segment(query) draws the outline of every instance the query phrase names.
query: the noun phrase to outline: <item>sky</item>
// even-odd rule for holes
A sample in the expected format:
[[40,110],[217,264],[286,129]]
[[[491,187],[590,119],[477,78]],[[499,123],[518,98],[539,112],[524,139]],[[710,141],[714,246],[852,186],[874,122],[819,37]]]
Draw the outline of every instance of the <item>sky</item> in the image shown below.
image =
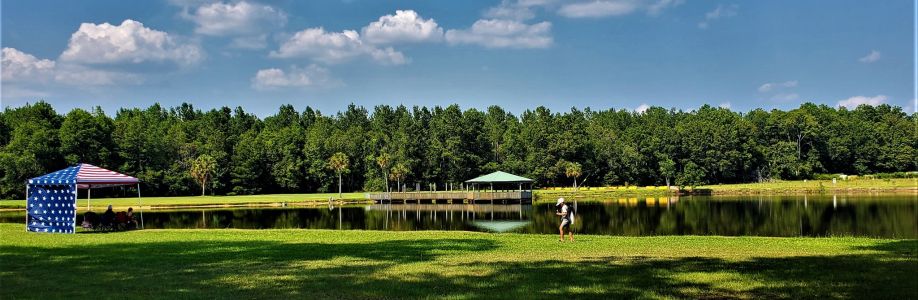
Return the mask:
[[837,106],[892,104],[912,113],[916,106],[916,0],[861,1],[835,0],[720,1],[716,0],[587,0],[403,1],[340,0],[292,1],[221,1],[191,0],[136,1],[108,0],[76,1],[12,0],[0,2],[0,44],[2,48],[1,107],[17,107],[44,99],[62,113],[77,108],[101,107],[111,115],[120,107],[146,107],[157,102],[170,108],[186,101],[202,109],[239,106],[262,117],[273,115],[281,104],[292,104],[300,111],[308,105],[325,113],[339,112],[352,103],[370,108],[376,105],[458,105],[480,109],[497,104],[515,113],[543,105],[557,112],[577,108],[642,110],[652,106],[692,110],[706,104],[744,111],[760,108],[790,109],[807,102]]

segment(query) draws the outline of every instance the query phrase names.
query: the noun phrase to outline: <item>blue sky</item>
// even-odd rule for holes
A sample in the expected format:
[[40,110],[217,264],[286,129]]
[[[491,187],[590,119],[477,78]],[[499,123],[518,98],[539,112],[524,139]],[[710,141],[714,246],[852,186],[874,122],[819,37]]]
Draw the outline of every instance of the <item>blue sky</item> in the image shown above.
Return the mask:
[[211,1],[189,0],[147,1],[96,1],[3,1],[0,5],[2,48],[2,107],[15,107],[43,98],[63,112],[100,105],[110,114],[120,107],[145,107],[157,101],[170,107],[186,101],[200,108],[240,106],[263,117],[275,113],[278,106],[289,103],[300,109],[308,105],[331,114],[353,103],[370,107],[377,104],[444,105],[483,108],[496,103],[516,113],[541,105],[560,111],[575,107],[642,109],[648,105],[692,109],[708,103],[746,112],[756,107],[789,109],[808,101],[832,106],[889,103],[912,111],[915,104],[914,1],[847,1],[553,0],[457,1]]

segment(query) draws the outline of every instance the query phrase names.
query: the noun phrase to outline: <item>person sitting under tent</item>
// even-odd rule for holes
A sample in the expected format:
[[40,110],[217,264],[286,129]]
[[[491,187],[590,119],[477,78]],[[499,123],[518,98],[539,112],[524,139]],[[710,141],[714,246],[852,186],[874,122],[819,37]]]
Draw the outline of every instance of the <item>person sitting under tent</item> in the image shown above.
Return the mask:
[[125,230],[129,228],[129,219],[126,212],[122,211],[115,214],[115,225],[114,227],[118,230]]
[[115,214],[112,209],[112,205],[109,205],[106,211],[102,214],[101,221],[101,225],[102,229],[106,230],[110,230],[114,229]]
[[126,213],[128,220],[128,229],[136,229],[137,227],[137,223],[135,218],[133,214],[133,208],[131,207],[129,207],[127,213]]
[[89,211],[91,212],[86,212],[84,215],[82,224],[82,228],[91,230],[96,229],[99,225],[99,217],[96,213]]

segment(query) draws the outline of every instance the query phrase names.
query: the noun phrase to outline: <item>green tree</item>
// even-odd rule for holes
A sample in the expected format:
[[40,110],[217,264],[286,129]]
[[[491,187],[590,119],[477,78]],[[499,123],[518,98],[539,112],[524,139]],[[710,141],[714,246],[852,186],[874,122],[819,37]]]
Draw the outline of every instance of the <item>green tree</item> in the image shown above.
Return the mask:
[[192,164],[190,171],[190,175],[200,184],[201,188],[201,195],[204,196],[205,194],[205,188],[208,180],[212,177],[216,167],[216,160],[211,156],[206,154],[202,154],[195,159]]
[[676,167],[675,163],[672,159],[667,157],[659,161],[659,166],[658,171],[660,175],[664,177],[667,188],[671,187],[670,186],[670,178],[675,177]]
[[389,185],[388,178],[387,174],[389,173],[389,169],[391,164],[391,155],[384,152],[376,157],[376,163],[380,168],[382,172],[386,186],[385,190],[389,193]]
[[328,163],[328,167],[333,170],[336,174],[338,178],[338,185],[339,199],[341,198],[342,192],[342,174],[349,172],[349,160],[347,155],[341,152],[335,152],[329,159]]
[[693,162],[689,162],[685,164],[685,165],[683,170],[677,178],[677,184],[683,187],[690,186],[693,191],[695,187],[704,183],[705,170],[697,165]]
[[578,190],[578,184],[577,180],[582,174],[582,167],[580,163],[572,162],[568,162],[565,167],[565,176],[568,178],[573,178],[573,186],[575,190]]
[[389,174],[389,178],[397,181],[397,192],[402,192],[401,183],[406,177],[410,171],[405,165],[401,163],[397,163],[391,170]]

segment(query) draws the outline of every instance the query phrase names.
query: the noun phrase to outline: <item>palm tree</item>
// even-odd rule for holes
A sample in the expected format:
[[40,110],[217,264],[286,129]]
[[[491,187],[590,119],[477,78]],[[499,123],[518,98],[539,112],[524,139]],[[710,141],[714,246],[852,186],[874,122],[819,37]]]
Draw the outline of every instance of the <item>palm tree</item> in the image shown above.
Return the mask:
[[400,191],[401,187],[400,183],[407,175],[409,171],[407,167],[403,164],[401,163],[397,163],[392,169],[390,174],[389,175],[390,179],[396,180],[398,185],[397,186],[397,191]]
[[349,172],[349,160],[347,155],[341,152],[334,153],[329,159],[328,167],[333,170],[334,170],[338,177],[339,181],[339,200],[342,196],[342,174]]
[[376,157],[376,161],[377,165],[381,168],[383,176],[386,186],[386,192],[389,193],[388,178],[388,170],[390,166],[391,162],[391,155],[385,152],[380,154],[380,155]]
[[206,154],[202,154],[195,159],[192,163],[190,171],[191,176],[198,182],[200,183],[202,190],[202,196],[206,195],[205,194],[205,190],[206,184],[208,180],[214,172],[216,167],[216,160],[211,156]]
[[569,178],[573,178],[574,180],[574,184],[573,184],[575,191],[578,190],[577,182],[577,178],[582,175],[582,168],[581,164],[575,162],[571,162],[566,165],[565,170],[565,175]]

